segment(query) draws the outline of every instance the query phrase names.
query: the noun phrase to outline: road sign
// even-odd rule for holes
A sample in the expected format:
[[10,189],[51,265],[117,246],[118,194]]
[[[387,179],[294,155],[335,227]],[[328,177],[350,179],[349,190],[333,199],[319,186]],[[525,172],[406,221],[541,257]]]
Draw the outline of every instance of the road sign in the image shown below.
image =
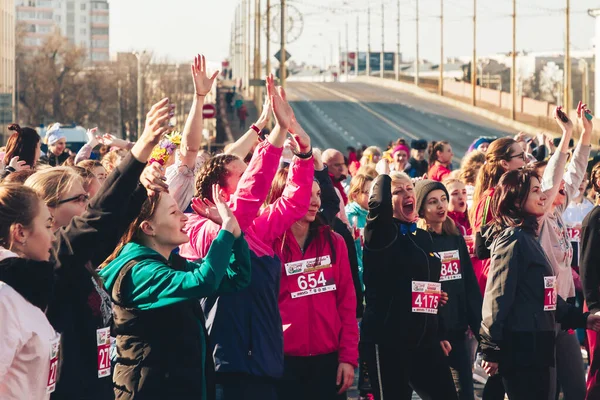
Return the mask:
[[[281,61],[281,51],[280,50],[273,56],[279,61]],[[286,51],[286,61],[289,61],[290,57],[291,59],[291,55],[290,53]]]
[[214,104],[206,104],[203,106],[202,115],[203,113],[203,118],[208,119],[215,118],[216,116],[216,108]]

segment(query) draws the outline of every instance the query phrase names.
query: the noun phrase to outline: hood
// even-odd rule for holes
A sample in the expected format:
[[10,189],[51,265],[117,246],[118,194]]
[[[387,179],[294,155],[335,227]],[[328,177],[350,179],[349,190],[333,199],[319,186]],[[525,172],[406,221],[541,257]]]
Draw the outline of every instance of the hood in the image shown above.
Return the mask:
[[32,304],[45,312],[52,295],[54,286],[54,264],[46,261],[36,261],[24,258],[16,257],[8,257],[0,261],[0,281],[5,282]]
[[110,292],[114,283],[115,282],[122,267],[134,259],[145,259],[150,258],[155,259],[159,259],[166,263],[168,262],[157,252],[145,246],[134,242],[130,242],[123,247],[118,256],[101,270],[98,272],[104,283],[104,287]]
[[4,260],[4,259],[17,257],[19,256],[15,253],[1,246],[0,247],[0,261]]
[[347,216],[350,221],[351,217],[356,215],[360,218],[366,218],[368,214],[368,210],[366,210],[359,205],[358,203],[354,202],[349,202],[345,209]]

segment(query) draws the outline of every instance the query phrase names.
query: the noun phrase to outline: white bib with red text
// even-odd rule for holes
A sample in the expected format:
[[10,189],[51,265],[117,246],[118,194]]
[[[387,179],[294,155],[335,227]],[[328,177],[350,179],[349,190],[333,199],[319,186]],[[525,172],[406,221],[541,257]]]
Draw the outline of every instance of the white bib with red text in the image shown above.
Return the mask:
[[544,279],[544,311],[555,311],[557,302],[557,284],[555,276],[545,276]]
[[98,377],[101,378],[111,375],[110,347],[111,345],[110,329],[108,326],[107,328],[97,329],[97,347],[98,369]]
[[462,279],[460,258],[458,249],[450,251],[438,252],[439,257],[442,263],[439,282],[460,279]]
[[412,281],[412,312],[417,313],[437,314],[441,293],[441,283],[437,282]]
[[330,256],[326,255],[321,257],[292,262],[285,264],[285,271],[290,280],[290,292],[292,298],[297,298],[336,290],[336,287],[333,268],[332,268]]
[[58,333],[55,338],[50,341],[50,351],[49,370],[46,393],[53,393],[55,390],[57,380],[58,366],[58,357],[60,345],[60,336]]

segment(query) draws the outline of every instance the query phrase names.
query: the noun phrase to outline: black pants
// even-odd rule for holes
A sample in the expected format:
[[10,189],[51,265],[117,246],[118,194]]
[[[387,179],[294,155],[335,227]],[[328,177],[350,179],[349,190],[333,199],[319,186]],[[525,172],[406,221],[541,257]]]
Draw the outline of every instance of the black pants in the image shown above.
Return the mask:
[[424,400],[457,400],[457,395],[447,359],[438,345],[431,348],[421,348],[413,350],[407,350],[400,352],[397,348],[384,345],[367,344],[361,347],[363,352],[360,356],[367,364],[373,394],[376,400],[411,400],[413,390]]
[[338,353],[332,353],[328,354],[306,357],[302,357],[284,356],[284,376],[280,381],[278,387],[278,395],[280,400],[304,400],[308,399],[315,400],[340,400],[346,398],[345,394],[340,397],[337,395],[338,387],[336,383],[338,364]]
[[504,400],[505,396],[505,391],[502,376],[498,374],[489,377],[485,385],[482,397],[482,400]]
[[217,383],[216,388],[216,400],[253,400],[257,399],[266,400],[278,400],[276,389],[278,380],[269,378],[257,377],[245,374],[229,373],[216,373],[216,379]]
[[509,399],[512,400],[548,400],[550,392],[550,367],[519,367],[507,370],[501,371],[503,384]]
[[470,350],[468,346],[469,338],[462,339],[464,340],[451,341],[452,350],[448,356],[448,360],[451,370],[452,375],[459,399],[462,400],[473,400],[474,398],[473,376]]

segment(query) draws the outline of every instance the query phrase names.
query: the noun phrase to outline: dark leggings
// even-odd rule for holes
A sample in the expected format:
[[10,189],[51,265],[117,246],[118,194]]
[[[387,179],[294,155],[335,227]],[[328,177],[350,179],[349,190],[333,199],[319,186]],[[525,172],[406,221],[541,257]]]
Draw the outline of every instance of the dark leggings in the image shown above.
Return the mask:
[[451,341],[452,350],[448,356],[448,360],[451,370],[452,375],[458,396],[459,400],[474,400],[474,395],[473,378],[471,356],[469,346],[470,340],[467,338],[456,341]]
[[457,395],[447,359],[439,346],[401,351],[392,346],[369,344],[361,346],[362,352],[360,356],[367,364],[372,391],[375,400],[398,400],[411,399],[413,390],[424,400],[457,400]]
[[282,400],[303,400],[307,399],[322,400],[339,400],[346,397],[344,393],[341,398],[337,394],[338,388],[336,384],[337,371],[339,362],[337,353],[332,353],[328,354],[306,357],[299,357],[285,356],[284,361],[284,377],[279,381],[278,388],[278,397]]

